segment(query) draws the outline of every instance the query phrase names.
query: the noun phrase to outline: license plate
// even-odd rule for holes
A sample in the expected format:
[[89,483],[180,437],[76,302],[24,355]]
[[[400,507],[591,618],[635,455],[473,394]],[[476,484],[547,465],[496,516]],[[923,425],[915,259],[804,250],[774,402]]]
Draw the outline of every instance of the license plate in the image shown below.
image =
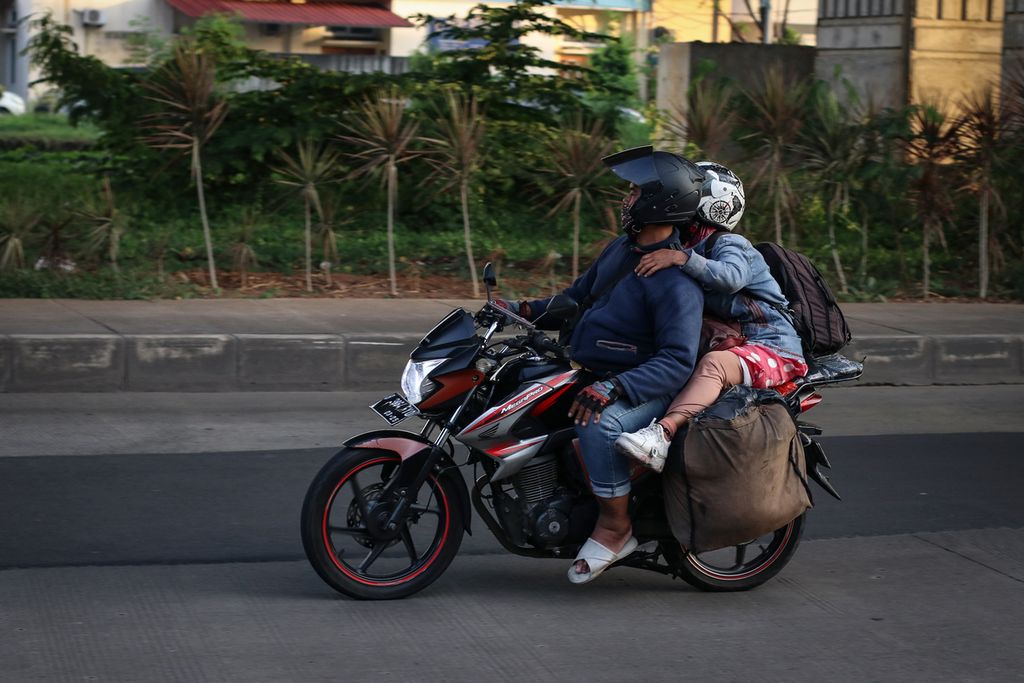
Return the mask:
[[413,415],[418,414],[418,409],[397,393],[385,397],[370,406],[371,410],[383,419],[390,425],[394,425]]

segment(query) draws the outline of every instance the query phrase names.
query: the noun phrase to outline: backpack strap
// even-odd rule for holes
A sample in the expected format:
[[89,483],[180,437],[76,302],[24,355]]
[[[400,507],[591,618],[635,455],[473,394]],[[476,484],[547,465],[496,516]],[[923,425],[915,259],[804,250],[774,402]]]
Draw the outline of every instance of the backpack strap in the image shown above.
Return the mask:
[[631,272],[635,269],[639,259],[632,250],[620,266],[614,277],[609,280],[596,294],[592,292],[588,293],[580,303],[575,317],[570,321],[566,321],[559,333],[559,343],[567,343],[573,331],[586,312],[595,303],[607,294]]
[[[790,322],[791,325],[796,326],[795,316],[792,310],[780,304],[766,300],[758,296],[744,287],[740,292],[749,297],[765,303],[774,309]],[[709,259],[718,240],[725,234],[730,234],[730,231],[723,229],[717,229],[710,235],[705,240],[703,251],[703,256]]]
[[705,241],[702,255],[706,258],[710,258],[717,241],[725,234],[730,234],[730,231],[723,229],[716,229],[712,234],[707,237]]

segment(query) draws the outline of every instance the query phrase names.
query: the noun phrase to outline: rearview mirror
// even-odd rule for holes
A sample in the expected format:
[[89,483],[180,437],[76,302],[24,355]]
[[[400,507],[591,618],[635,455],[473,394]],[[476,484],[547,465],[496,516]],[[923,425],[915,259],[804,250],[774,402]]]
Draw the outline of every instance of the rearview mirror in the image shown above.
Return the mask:
[[492,287],[496,286],[496,277],[494,272],[494,268],[491,262],[487,262],[483,268],[482,275],[482,279],[485,285],[488,301],[492,300],[491,291]]
[[547,315],[558,320],[567,320],[572,318],[578,313],[578,303],[572,298],[564,294],[557,294],[551,298],[545,311]]

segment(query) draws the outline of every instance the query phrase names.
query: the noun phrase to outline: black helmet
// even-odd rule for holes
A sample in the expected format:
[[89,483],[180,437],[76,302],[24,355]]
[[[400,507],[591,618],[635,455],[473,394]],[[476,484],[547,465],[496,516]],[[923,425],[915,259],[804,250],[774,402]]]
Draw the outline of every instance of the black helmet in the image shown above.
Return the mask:
[[603,162],[617,175],[639,187],[642,194],[629,208],[623,211],[624,230],[638,232],[643,225],[654,223],[685,225],[693,221],[700,198],[704,174],[695,164],[678,155],[662,151],[654,151],[653,146],[643,146],[619,152],[604,158]]

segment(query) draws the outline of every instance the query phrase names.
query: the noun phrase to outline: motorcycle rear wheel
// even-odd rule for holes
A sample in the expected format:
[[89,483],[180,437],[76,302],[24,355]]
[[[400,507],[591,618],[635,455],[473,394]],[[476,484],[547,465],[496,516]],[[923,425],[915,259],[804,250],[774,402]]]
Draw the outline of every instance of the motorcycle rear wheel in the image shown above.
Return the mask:
[[[801,515],[785,526],[748,543],[705,553],[684,552],[678,545],[674,545],[672,550],[666,552],[666,557],[675,567],[686,582],[701,590],[711,592],[726,592],[750,590],[766,582],[779,573],[792,557],[798,547],[803,531],[805,515]],[[749,559],[752,550],[757,552]]]
[[358,448],[344,448],[330,459],[312,481],[305,498],[301,515],[301,533],[306,556],[320,577],[335,590],[354,598],[375,600],[403,598],[424,589],[442,575],[457,553],[464,533],[463,512],[456,492],[449,490],[444,478],[431,473],[417,493],[416,501],[398,536],[391,538],[376,537],[367,524],[366,515],[388,515],[387,501],[382,499],[386,484],[397,470],[400,460],[397,454]]

